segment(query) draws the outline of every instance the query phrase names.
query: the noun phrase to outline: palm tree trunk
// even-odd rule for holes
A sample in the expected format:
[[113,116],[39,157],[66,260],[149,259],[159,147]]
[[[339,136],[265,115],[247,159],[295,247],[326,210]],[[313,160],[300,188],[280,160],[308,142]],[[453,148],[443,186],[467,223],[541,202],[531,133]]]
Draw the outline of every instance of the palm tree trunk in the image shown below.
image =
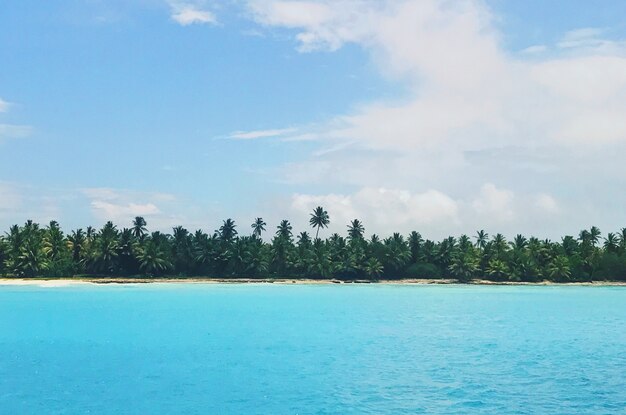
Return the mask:
[[318,225],[316,235],[316,239],[318,239],[318,237],[320,228]]

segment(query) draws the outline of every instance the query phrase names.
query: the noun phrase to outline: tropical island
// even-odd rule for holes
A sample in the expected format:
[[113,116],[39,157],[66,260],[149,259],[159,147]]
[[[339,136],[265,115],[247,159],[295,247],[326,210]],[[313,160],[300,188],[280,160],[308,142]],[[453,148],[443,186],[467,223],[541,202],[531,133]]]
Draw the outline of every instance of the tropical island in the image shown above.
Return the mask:
[[466,283],[476,281],[488,283],[538,283],[542,282],[573,283],[604,281],[626,282],[626,227],[618,233],[608,233],[604,239],[596,226],[580,231],[577,237],[569,235],[555,241],[517,235],[510,242],[501,234],[490,236],[482,229],[473,236],[448,237],[438,242],[423,238],[416,230],[405,237],[398,232],[383,238],[375,234],[366,239],[364,224],[356,218],[348,224],[346,237],[335,233],[324,239],[319,238],[320,231],[330,224],[329,212],[318,206],[311,214],[309,222],[314,232],[314,236],[305,231],[294,237],[290,221],[282,220],[268,242],[262,238],[268,227],[262,218],[255,218],[249,235],[242,235],[233,219],[224,220],[222,226],[211,234],[199,230],[192,232],[180,226],[173,228],[172,233],[148,232],[146,219],[136,216],[131,227],[120,229],[110,221],[98,230],[90,227],[65,234],[57,222],[52,220],[45,228],[30,220],[22,226],[14,225],[0,240],[0,275],[5,278],[84,278],[107,281],[157,280],[167,278],[195,280],[201,278],[221,280],[319,280],[372,282],[377,281],[428,280]]

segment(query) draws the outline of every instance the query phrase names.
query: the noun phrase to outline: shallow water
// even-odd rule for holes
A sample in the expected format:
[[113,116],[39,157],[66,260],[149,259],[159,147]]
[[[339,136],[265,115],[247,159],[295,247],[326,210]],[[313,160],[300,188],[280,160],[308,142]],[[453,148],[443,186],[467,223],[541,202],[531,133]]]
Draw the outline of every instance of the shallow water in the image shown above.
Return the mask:
[[51,288],[24,286],[0,286],[0,413],[13,414],[225,414],[427,414],[595,414],[626,413],[626,287],[517,287],[345,285],[235,285],[155,284],[114,286],[78,286]]

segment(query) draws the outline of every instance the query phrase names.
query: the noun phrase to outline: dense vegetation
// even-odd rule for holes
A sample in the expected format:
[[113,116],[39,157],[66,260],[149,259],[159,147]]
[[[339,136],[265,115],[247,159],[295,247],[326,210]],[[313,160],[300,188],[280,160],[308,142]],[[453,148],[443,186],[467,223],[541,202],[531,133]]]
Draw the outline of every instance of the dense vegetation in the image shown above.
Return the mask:
[[478,278],[499,281],[557,281],[626,280],[626,228],[617,234],[609,232],[604,239],[597,227],[581,231],[577,237],[565,236],[558,242],[519,235],[509,242],[500,233],[491,237],[481,230],[472,238],[464,234],[458,238],[449,237],[439,242],[424,240],[418,232],[412,232],[406,238],[397,232],[383,240],[375,234],[366,240],[364,225],[356,218],[347,226],[347,237],[334,234],[324,240],[317,238],[320,231],[329,225],[329,215],[323,208],[317,207],[311,215],[310,223],[315,233],[314,239],[305,231],[294,237],[290,222],[284,219],[278,226],[269,243],[262,240],[267,224],[259,217],[252,223],[250,236],[239,235],[235,222],[228,218],[212,235],[199,230],[192,233],[182,227],[175,227],[171,235],[158,232],[148,233],[143,217],[135,218],[131,227],[120,230],[110,221],[100,229],[79,229],[65,235],[56,221],[43,228],[31,221],[22,226],[14,225],[0,240],[0,275],[19,277],[54,277],[78,275],[103,276],[204,276],[230,278],[326,278],[349,279],[452,278],[464,281]]

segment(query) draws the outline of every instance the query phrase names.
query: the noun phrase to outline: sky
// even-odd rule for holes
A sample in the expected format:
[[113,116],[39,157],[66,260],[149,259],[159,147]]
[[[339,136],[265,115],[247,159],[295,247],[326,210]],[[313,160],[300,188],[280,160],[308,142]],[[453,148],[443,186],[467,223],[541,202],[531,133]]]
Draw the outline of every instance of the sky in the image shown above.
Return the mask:
[[478,228],[511,236],[518,233],[556,239],[596,224],[606,233],[626,226],[626,21],[626,2],[619,0],[525,0],[213,0],[5,0],[0,5],[0,230],[30,218],[43,223],[55,219],[66,229],[101,225],[110,219],[123,228],[137,215],[146,217],[149,229],[167,231],[177,225],[212,232],[226,218],[235,218],[240,234],[249,234],[254,217],[265,217],[270,234],[281,219],[290,219],[296,231],[308,230],[309,213],[319,204],[328,210],[332,222],[326,233],[346,233],[347,222],[357,217],[365,223],[366,234],[419,231],[427,238],[474,233]]

